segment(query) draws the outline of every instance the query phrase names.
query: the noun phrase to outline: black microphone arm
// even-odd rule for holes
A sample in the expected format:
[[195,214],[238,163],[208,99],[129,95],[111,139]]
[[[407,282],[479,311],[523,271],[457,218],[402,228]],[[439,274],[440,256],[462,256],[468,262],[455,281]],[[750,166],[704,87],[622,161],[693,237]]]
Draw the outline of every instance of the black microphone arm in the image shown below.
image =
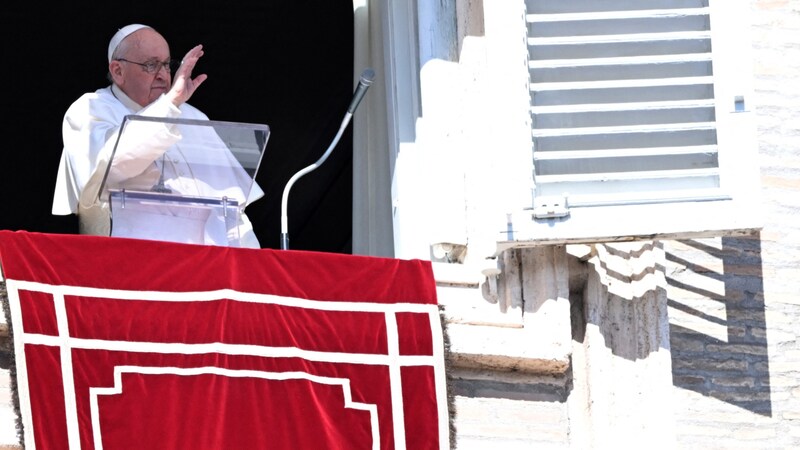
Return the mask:
[[338,143],[341,137],[348,125],[355,111],[375,77],[374,70],[367,68],[362,73],[352,99],[338,131],[336,135],[324,154],[314,163],[295,173],[288,181],[283,191],[281,207],[281,249],[286,251],[289,247],[287,207],[289,192],[294,183],[301,177],[314,170],[324,163]]

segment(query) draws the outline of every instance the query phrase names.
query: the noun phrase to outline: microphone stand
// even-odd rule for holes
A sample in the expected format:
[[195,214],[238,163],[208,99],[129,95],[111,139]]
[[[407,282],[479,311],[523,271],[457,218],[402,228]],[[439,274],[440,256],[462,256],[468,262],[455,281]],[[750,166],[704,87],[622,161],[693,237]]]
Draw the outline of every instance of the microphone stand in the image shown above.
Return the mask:
[[151,192],[166,193],[170,193],[173,191],[165,186],[165,178],[164,173],[166,158],[166,152],[162,153],[160,173],[159,179],[157,184],[151,187]]
[[375,74],[372,69],[365,69],[362,73],[355,93],[337,133],[325,152],[317,161],[294,174],[287,183],[283,192],[281,207],[281,250],[289,250],[288,222],[287,207],[289,192],[294,183],[301,177],[314,170],[324,163],[338,143],[341,137],[348,125],[356,109],[374,78]]

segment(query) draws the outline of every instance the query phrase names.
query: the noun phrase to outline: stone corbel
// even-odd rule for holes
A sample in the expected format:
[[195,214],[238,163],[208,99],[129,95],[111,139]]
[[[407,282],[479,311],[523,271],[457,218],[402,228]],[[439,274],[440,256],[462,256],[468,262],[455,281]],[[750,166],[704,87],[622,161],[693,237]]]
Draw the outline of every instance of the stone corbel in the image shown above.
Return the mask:
[[485,280],[481,285],[482,294],[484,299],[493,304],[497,304],[499,300],[498,279],[503,271],[496,267],[488,267],[480,271],[485,278]]

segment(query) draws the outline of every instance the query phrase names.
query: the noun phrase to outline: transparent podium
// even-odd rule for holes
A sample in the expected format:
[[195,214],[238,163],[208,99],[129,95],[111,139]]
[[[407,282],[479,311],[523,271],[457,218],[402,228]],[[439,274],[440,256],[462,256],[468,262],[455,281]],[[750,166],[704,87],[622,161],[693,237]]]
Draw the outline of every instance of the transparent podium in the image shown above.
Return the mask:
[[123,122],[99,191],[100,201],[109,204],[111,220],[111,236],[200,244],[240,247],[240,227],[246,205],[264,194],[255,181],[270,133],[268,125],[231,122],[158,118],[128,115]]

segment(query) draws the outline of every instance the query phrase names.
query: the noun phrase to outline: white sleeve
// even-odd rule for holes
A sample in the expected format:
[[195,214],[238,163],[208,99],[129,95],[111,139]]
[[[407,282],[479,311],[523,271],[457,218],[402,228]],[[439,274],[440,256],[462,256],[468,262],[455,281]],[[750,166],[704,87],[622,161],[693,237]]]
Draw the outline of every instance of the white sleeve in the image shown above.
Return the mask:
[[[118,131],[124,117],[131,112],[109,93],[98,92],[84,95],[71,106],[65,115],[62,128],[64,151],[53,209],[55,213],[66,214],[68,204],[70,212],[77,212],[77,200],[85,207],[91,206],[95,201],[112,152],[116,143]],[[156,131],[136,135],[143,138],[137,142],[129,141],[127,145],[118,149],[114,158],[115,163],[109,181],[118,181],[141,173],[150,163],[162,154],[178,138],[161,125]],[[164,117],[178,117],[181,111],[162,97],[139,113]]]

